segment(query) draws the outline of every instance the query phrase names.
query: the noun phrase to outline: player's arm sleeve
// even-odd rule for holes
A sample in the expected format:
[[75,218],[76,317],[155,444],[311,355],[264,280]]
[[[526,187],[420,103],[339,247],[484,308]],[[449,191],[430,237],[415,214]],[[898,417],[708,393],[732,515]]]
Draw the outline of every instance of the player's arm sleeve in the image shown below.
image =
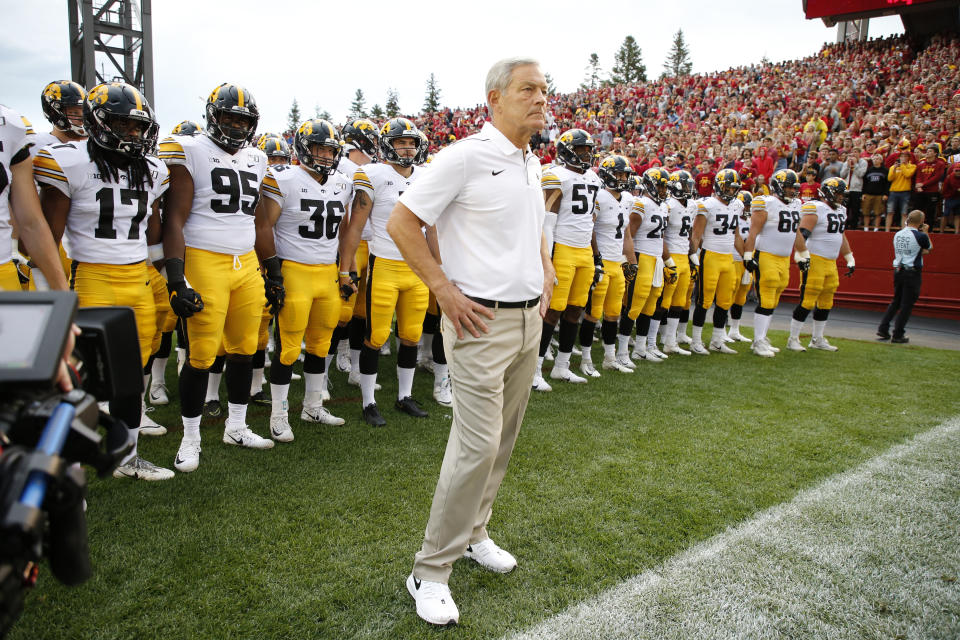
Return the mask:
[[696,214],[701,216],[708,217],[709,213],[706,206],[702,201],[697,201],[697,210]]
[[261,184],[261,192],[267,197],[275,201],[283,207],[284,195],[273,171],[268,168]]
[[372,202],[375,194],[373,185],[365,170],[361,167],[358,167],[353,176],[353,180],[354,196],[359,191],[363,191]]
[[168,168],[164,163],[157,161],[151,163],[153,166],[153,170],[157,172],[157,174],[154,180],[154,189],[155,199],[159,199],[163,196],[169,187],[170,183],[170,173]]
[[33,166],[34,178],[39,184],[55,187],[65,195],[69,197],[71,196],[68,177],[54,156],[47,147],[39,151],[33,160]]
[[424,176],[417,180],[398,199],[423,222],[428,225],[434,225],[441,214],[460,192],[465,182],[466,170],[466,160],[463,155],[463,144],[449,147],[439,153],[431,163],[429,171],[425,172]]
[[541,182],[541,189],[546,190],[561,189],[561,181],[552,170],[545,170],[542,175]]
[[194,173],[192,165],[189,161],[184,148],[180,141],[171,136],[161,141],[158,146],[158,156],[167,166],[180,165],[185,167],[192,177]]

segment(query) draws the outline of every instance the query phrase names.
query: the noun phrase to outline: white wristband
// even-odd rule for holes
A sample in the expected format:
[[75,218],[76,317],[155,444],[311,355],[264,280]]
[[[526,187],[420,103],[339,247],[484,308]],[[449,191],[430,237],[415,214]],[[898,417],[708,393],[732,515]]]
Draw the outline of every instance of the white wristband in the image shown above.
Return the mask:
[[845,257],[847,267],[854,267],[855,265],[855,261],[852,252],[845,254],[844,259]]
[[162,244],[156,244],[147,246],[148,252],[148,258],[150,262],[157,262],[164,259],[164,252]]
[[810,260],[810,254],[808,250],[800,252],[795,252],[794,257],[795,261],[799,262],[803,260]]
[[754,253],[753,251],[748,251],[744,252],[743,257],[744,261],[748,261],[752,260]]
[[690,254],[689,255],[689,259],[694,265],[699,266],[700,266],[700,262],[698,254],[694,253]]
[[674,268],[676,267],[676,263],[672,256],[670,256],[664,261],[664,265],[667,267]]

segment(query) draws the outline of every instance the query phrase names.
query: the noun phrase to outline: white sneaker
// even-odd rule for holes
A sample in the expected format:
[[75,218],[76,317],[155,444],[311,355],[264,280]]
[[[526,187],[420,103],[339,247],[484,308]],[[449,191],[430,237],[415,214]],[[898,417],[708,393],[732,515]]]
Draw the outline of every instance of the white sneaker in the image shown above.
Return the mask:
[[825,336],[820,338],[812,338],[808,345],[809,348],[833,352],[837,351],[839,348],[829,343]]
[[131,478],[152,481],[156,481],[167,480],[174,477],[173,471],[153,464],[137,455],[126,463],[116,468],[113,472],[113,478]]
[[544,358],[545,361],[554,361],[555,359],[554,352],[553,354],[554,349],[552,346],[548,346],[548,348],[545,353]]
[[544,392],[548,392],[552,391],[552,387],[546,382],[540,373],[536,373],[532,383],[532,389],[535,391]]
[[602,363],[602,368],[606,370],[614,370],[623,373],[633,373],[634,369],[621,364],[617,358],[610,359],[605,357]]
[[98,401],[98,407],[99,411],[109,415],[110,413],[109,405],[109,401]]
[[671,343],[669,342],[664,344],[663,349],[664,354],[676,354],[680,355],[687,356],[691,355],[691,351],[681,348],[678,343]]
[[691,353],[699,355],[709,355],[709,351],[704,347],[703,343],[699,341],[695,342],[691,341],[690,345],[690,349]]
[[801,344],[798,338],[791,336],[788,339],[786,346],[788,350],[796,352],[805,352],[806,348]]
[[563,380],[564,381],[576,384],[584,384],[587,382],[586,378],[580,376],[571,371],[568,367],[562,367],[554,366],[550,374],[551,379]]
[[724,333],[723,336],[723,341],[726,343],[733,343],[736,341],[733,337],[728,334]]
[[163,426],[157,423],[149,417],[145,409],[144,410],[141,415],[141,421],[139,427],[139,433],[143,435],[152,436],[162,436],[167,433],[167,429]]
[[773,357],[777,354],[771,350],[767,347],[763,340],[754,340],[751,345],[751,351],[756,355],[762,357]]
[[294,372],[294,373],[291,374],[291,380],[293,381],[297,381],[302,379],[301,375]]
[[636,363],[631,360],[629,356],[625,354],[619,355],[616,359],[618,363],[623,367],[630,369],[631,372],[636,369]]
[[457,624],[459,619],[459,611],[453,599],[447,584],[417,579],[411,573],[406,582],[408,591],[415,601],[417,615],[427,622],[437,625],[446,625]]
[[[360,374],[359,370],[352,370],[348,376],[348,384],[359,387],[360,385]],[[379,383],[375,383],[374,388],[375,391],[380,391],[382,387]]]
[[318,423],[333,426],[339,426],[345,423],[344,419],[333,415],[324,406],[317,406],[313,407],[303,406],[301,414],[301,420],[308,422]]
[[763,341],[764,345],[771,351],[775,353],[775,354],[780,352],[779,348],[772,345],[770,342],[768,337],[764,336]]
[[431,358],[425,357],[417,360],[417,367],[426,371],[433,373],[435,369],[435,361]]
[[326,401],[330,400],[331,397],[329,389],[330,383],[329,376],[329,372],[324,378],[324,385],[321,391],[321,400],[325,402]]
[[169,404],[169,400],[168,391],[165,385],[161,383],[156,385],[151,384],[149,395],[150,403],[154,405],[165,405]]
[[350,373],[352,369],[349,348],[349,342],[342,339],[338,345],[336,363],[338,370],[344,373]]
[[644,360],[653,363],[657,363],[661,362],[661,359],[647,350],[634,350],[631,354],[631,360]]
[[295,438],[288,420],[287,414],[281,414],[279,415],[271,415],[270,420],[270,434],[273,439],[279,442],[292,442]]
[[733,330],[728,334],[728,338],[736,341],[745,342],[752,342],[751,339],[744,336],[737,330]]
[[679,333],[678,336],[678,340],[677,340],[679,344],[688,345],[692,345],[692,338],[685,333]]
[[662,351],[653,346],[652,350],[648,345],[647,353],[656,357],[661,360],[668,359],[668,355]]
[[177,470],[183,472],[191,472],[197,469],[199,464],[199,457],[201,450],[201,444],[199,439],[195,440],[189,440],[185,438],[182,440],[176,456],[174,465]]
[[388,341],[384,343],[380,349],[380,355],[387,356],[391,355],[391,348],[390,350],[389,339]]
[[452,407],[452,394],[449,376],[445,376],[439,383],[434,383],[433,396],[436,402],[442,406],[448,407]]
[[248,426],[244,425],[238,429],[225,429],[222,440],[226,444],[255,449],[271,449],[274,445],[273,441],[255,434]]
[[601,374],[597,370],[594,365],[590,360],[585,359],[581,361],[580,369],[583,374],[588,377],[597,378],[601,377]]
[[737,352],[729,347],[728,347],[726,342],[722,339],[718,340],[711,340],[709,346],[709,350],[725,354],[737,354]]
[[508,573],[517,567],[516,557],[501,548],[488,538],[476,544],[468,545],[464,553],[464,557],[472,559],[485,568],[498,573]]

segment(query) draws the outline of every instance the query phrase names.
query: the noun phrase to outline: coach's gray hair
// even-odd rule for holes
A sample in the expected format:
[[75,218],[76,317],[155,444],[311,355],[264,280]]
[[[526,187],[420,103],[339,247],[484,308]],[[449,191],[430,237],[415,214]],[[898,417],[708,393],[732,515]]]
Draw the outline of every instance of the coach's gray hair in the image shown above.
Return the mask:
[[491,67],[486,77],[485,96],[488,96],[491,91],[496,90],[503,92],[509,84],[514,69],[521,66],[530,65],[535,65],[539,66],[539,61],[533,58],[515,57],[500,60]]

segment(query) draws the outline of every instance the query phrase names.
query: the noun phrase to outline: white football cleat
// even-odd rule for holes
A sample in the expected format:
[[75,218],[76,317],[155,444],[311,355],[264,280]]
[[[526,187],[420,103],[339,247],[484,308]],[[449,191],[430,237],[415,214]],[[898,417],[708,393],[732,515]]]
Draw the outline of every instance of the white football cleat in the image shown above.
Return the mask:
[[633,372],[636,368],[636,364],[627,354],[623,354],[617,356],[616,360],[621,366],[629,369]]
[[[360,374],[359,370],[352,370],[348,376],[348,384],[359,387],[360,385]],[[375,383],[374,388],[375,391],[380,391],[382,387],[379,383]]]
[[686,345],[692,345],[692,338],[682,331],[678,336],[677,340],[679,344]]
[[151,436],[161,436],[167,434],[167,429],[163,426],[157,423],[148,416],[145,405],[141,414],[141,421],[139,427],[140,434]]
[[554,348],[552,346],[548,346],[548,348],[545,353],[544,358],[545,361],[554,361],[555,357],[553,352]]
[[734,343],[736,340],[728,334],[724,333],[723,336],[723,341],[726,343]]
[[324,406],[315,406],[313,407],[303,406],[301,414],[301,420],[308,422],[318,423],[333,426],[339,426],[344,424],[345,420],[332,414]]
[[443,626],[457,624],[459,619],[459,611],[453,599],[447,584],[418,579],[411,573],[405,581],[408,591],[415,601],[417,615],[422,619],[432,624]]
[[739,330],[731,330],[727,337],[733,340],[743,342],[752,342],[752,340],[742,335]]
[[246,425],[243,425],[239,428],[225,428],[222,440],[226,444],[254,449],[270,449],[274,447],[274,443],[271,439],[264,438],[256,434]]
[[773,346],[770,342],[768,337],[764,336],[763,340],[764,344],[767,348],[775,353],[775,354],[780,352],[780,348]]
[[546,382],[542,376],[542,374],[538,372],[535,376],[532,383],[532,389],[535,391],[544,392],[548,392],[552,391],[552,387]]
[[174,471],[160,467],[144,459],[137,455],[126,463],[113,470],[113,478],[131,478],[152,481],[158,481],[167,480],[174,477]]
[[605,357],[601,365],[604,370],[614,370],[623,373],[633,373],[634,369],[628,367],[620,363],[620,361],[616,358],[609,358]]
[[798,338],[792,336],[788,338],[786,346],[788,350],[796,352],[805,352],[806,348],[801,344]]
[[580,376],[571,371],[568,367],[560,367],[554,366],[550,374],[550,378],[564,381],[576,384],[584,384],[587,382],[586,378]]
[[678,343],[671,343],[669,342],[664,344],[663,349],[664,354],[676,354],[680,355],[687,356],[691,355],[691,351],[681,348]]
[[825,336],[820,338],[812,338],[808,345],[809,348],[814,349],[827,351],[834,352],[839,348],[829,343]]
[[661,360],[668,359],[668,355],[655,347],[651,348],[648,345],[647,354],[652,355],[656,357]]
[[191,440],[184,438],[182,440],[175,459],[175,467],[178,471],[185,472],[191,472],[197,469],[199,464],[199,457],[201,450],[200,440]]
[[463,555],[467,558],[472,559],[485,568],[498,573],[508,573],[517,567],[516,557],[501,548],[489,538],[476,544],[468,545]]
[[380,355],[387,356],[391,355],[391,349],[389,343],[389,338],[381,347],[379,351]]
[[169,400],[168,391],[165,384],[161,383],[156,384],[151,384],[149,392],[150,403],[154,405],[165,405],[169,404]]
[[338,345],[336,363],[338,370],[344,373],[350,373],[352,368],[349,349],[349,342],[342,339]]
[[719,340],[712,340],[709,344],[709,350],[725,354],[737,354],[737,352],[729,347],[728,347],[726,342],[722,338]]
[[581,362],[580,368],[581,372],[587,377],[598,378],[602,376],[597,370],[594,365],[592,361],[585,359]]
[[435,382],[433,392],[433,396],[436,402],[442,406],[448,407],[452,407],[452,391],[449,376],[447,375],[438,383]]
[[757,340],[753,341],[750,348],[753,353],[761,357],[773,357],[777,354],[771,350],[767,347],[763,340]]
[[417,367],[424,370],[432,373],[434,372],[435,362],[432,358],[428,357],[418,358]]
[[270,420],[270,433],[272,438],[279,442],[291,442],[295,439],[286,414],[279,415],[271,415]]
[[705,348],[702,342],[700,341],[695,342],[691,341],[690,345],[690,349],[691,353],[698,355],[709,355],[709,351]]

